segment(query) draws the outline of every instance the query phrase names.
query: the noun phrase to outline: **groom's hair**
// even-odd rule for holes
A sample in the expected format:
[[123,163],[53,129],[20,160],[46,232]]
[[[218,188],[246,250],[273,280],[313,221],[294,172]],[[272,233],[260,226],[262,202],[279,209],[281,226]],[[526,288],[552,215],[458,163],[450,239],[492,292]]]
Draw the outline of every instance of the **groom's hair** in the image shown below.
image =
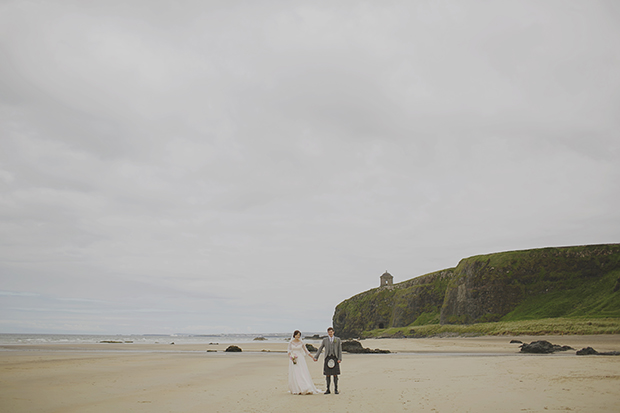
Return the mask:
[[327,331],[331,331],[329,330],[334,331],[333,327],[329,327],[328,326]]

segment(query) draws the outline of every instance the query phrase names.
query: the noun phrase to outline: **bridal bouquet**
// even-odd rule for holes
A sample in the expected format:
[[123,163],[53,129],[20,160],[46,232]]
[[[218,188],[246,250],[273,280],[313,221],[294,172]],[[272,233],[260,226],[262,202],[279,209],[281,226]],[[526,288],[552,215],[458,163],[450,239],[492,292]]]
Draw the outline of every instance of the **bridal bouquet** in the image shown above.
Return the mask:
[[290,357],[293,363],[293,364],[297,364],[297,356],[293,354],[292,353],[291,357]]

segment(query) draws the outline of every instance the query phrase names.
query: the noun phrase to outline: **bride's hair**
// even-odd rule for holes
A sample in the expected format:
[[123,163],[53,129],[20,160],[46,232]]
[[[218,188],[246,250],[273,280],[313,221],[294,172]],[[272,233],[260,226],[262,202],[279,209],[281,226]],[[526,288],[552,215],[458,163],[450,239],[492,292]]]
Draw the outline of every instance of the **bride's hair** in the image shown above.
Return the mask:
[[301,335],[301,332],[299,330],[295,330],[293,334],[293,337],[294,339],[296,335],[299,334]]

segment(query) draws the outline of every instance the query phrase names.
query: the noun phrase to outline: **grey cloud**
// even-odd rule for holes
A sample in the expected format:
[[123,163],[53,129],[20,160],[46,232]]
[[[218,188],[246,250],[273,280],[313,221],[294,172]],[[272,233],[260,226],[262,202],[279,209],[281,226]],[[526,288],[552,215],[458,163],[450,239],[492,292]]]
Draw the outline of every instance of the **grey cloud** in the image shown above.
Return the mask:
[[[0,231],[0,274],[4,290],[33,295],[11,297],[11,314],[2,331],[72,331],[177,332],[193,326],[194,332],[319,330],[329,323],[335,303],[372,286],[386,267],[399,281],[453,265],[466,256],[502,250],[617,241],[618,152],[619,45],[608,40],[619,35],[613,3],[549,2],[423,2],[407,3],[207,2],[35,2],[11,1],[0,7],[0,130]],[[18,310],[83,308],[86,316],[68,319],[52,311],[42,325]],[[99,301],[114,302],[120,310],[101,322],[86,315],[105,309]]]

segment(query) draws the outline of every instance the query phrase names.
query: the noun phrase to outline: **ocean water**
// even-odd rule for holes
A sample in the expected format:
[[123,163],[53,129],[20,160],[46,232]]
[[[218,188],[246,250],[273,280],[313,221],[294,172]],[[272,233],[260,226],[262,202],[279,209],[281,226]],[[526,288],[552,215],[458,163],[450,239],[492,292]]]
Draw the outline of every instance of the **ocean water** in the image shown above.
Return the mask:
[[[130,342],[140,344],[168,344],[172,343],[179,344],[239,343],[255,341],[255,338],[260,337],[264,338],[263,342],[281,342],[290,340],[292,333],[268,333],[264,334],[224,334],[202,335],[179,334],[167,335],[92,335],[70,334],[0,334],[0,345],[39,344],[90,344],[99,343],[103,341],[115,341]],[[309,336],[315,333],[310,333]]]

